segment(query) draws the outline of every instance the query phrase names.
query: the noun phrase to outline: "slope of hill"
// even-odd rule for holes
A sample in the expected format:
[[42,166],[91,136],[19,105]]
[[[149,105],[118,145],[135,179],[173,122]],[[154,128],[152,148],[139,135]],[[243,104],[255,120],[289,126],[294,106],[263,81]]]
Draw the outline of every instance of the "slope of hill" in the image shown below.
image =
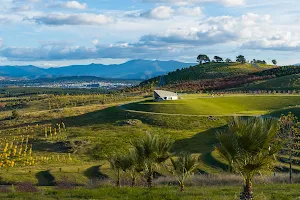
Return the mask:
[[274,66],[268,65],[260,65],[258,64],[254,65],[246,63],[247,64],[235,63],[208,63],[210,64],[199,65],[193,66],[172,72],[162,77],[156,77],[148,80],[141,83],[140,86],[145,88],[160,86],[170,89],[178,91],[197,91],[202,90],[223,89],[228,88],[247,83],[251,83],[259,80],[263,80],[267,79],[274,78],[276,71],[268,73],[262,73],[262,72],[278,68]]
[[63,67],[46,69],[33,66],[0,66],[0,76],[4,77],[25,78],[41,78],[50,77],[73,76],[94,76],[108,78],[135,79],[146,79],[157,76],[162,75],[174,70],[189,66],[195,64],[189,63],[184,63],[176,61],[164,61],[136,60],[132,60],[125,63],[117,65],[104,65],[100,64],[80,65],[75,65]]
[[267,80],[260,81],[241,87],[241,89],[258,90],[299,90],[300,88],[300,74],[292,74],[294,75],[289,75],[276,78]]

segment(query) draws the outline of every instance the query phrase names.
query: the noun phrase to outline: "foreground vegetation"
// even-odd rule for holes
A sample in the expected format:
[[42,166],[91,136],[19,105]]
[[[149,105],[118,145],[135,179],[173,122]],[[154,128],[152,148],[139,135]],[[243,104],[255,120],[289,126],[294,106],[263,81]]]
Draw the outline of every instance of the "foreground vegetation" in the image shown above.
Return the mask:
[[[246,116],[267,114],[278,117],[289,109],[297,109],[300,96],[294,95],[255,96],[247,95],[221,96],[217,98],[207,95],[185,95],[181,101],[153,103],[141,96],[118,94],[71,94],[59,95],[45,94],[23,95],[18,96],[3,96],[0,100],[3,105],[0,115],[1,130],[0,137],[4,140],[1,150],[9,143],[9,151],[14,152],[14,142],[11,147],[12,140],[16,141],[17,146],[16,151],[27,147],[26,155],[30,155],[30,150],[35,162],[24,165],[18,162],[12,167],[3,167],[0,172],[0,183],[11,189],[11,185],[15,186],[14,192],[3,193],[3,198],[20,198],[29,194],[19,194],[18,183],[29,183],[41,190],[37,195],[44,195],[45,199],[58,198],[98,198],[102,191],[104,197],[111,193],[112,197],[106,197],[106,199],[128,196],[128,199],[138,198],[141,193],[152,195],[156,198],[164,198],[174,199],[178,196],[183,198],[208,199],[231,199],[239,196],[243,182],[240,177],[237,184],[225,187],[223,183],[218,186],[223,190],[214,193],[215,196],[209,196],[209,192],[205,193],[200,189],[193,192],[192,188],[201,185],[194,185],[185,178],[196,174],[205,174],[214,175],[228,173],[228,163],[214,148],[218,143],[216,133],[224,130],[234,114],[238,114]],[[134,169],[120,170],[120,183],[124,188],[117,189],[110,186],[117,183],[118,171],[111,168],[111,163],[105,159],[114,152],[118,155],[125,155],[132,146],[134,141],[138,141],[134,148],[140,149],[141,141],[146,132],[161,137],[168,136],[174,143],[168,147],[163,155],[163,160],[168,158],[167,167],[163,166],[158,168],[159,162],[147,165],[147,170],[136,174],[131,173]],[[263,199],[276,199],[272,194],[264,191],[260,187],[272,187],[277,188],[277,182],[269,182],[271,186],[264,186],[265,180],[254,184],[254,195]],[[183,178],[179,175],[183,173],[177,166],[183,166],[184,160],[197,161],[197,167],[193,165]],[[286,162],[276,162],[276,171],[285,172],[290,168]],[[154,187],[150,192],[139,186],[146,186],[146,181],[141,178],[148,175]],[[184,194],[176,196],[178,187],[172,186],[179,183],[182,187],[187,186]],[[218,187],[213,184],[205,190],[213,193]],[[156,153],[150,155],[147,159],[161,161],[161,157],[155,157]],[[22,136],[26,139],[29,134],[29,140],[21,146],[19,140]],[[85,187],[97,187],[99,185],[107,185],[103,188],[90,190]],[[169,180],[157,182],[159,176],[166,176]],[[293,166],[293,173],[300,169],[296,162]],[[132,189],[127,187],[132,185],[134,179],[137,188]],[[144,111],[161,112],[162,116]],[[129,108],[141,112],[131,112],[123,108]],[[163,115],[167,113],[178,113],[184,115]],[[267,177],[271,177],[273,173],[267,173]],[[13,152],[11,160],[16,159]],[[291,191],[291,199],[295,197]],[[68,192],[60,190],[71,189]],[[289,182],[287,177],[285,183]],[[299,112],[294,113],[299,116]],[[179,152],[189,152],[184,154]],[[140,103],[131,103],[136,101]]]
[[[34,200],[43,199],[47,200],[54,199],[129,199],[141,199],[147,200],[151,199],[156,200],[163,199],[176,200],[180,199],[201,200],[227,200],[238,199],[240,188],[235,186],[214,186],[192,187],[188,187],[184,193],[178,191],[172,186],[157,187],[150,190],[143,188],[133,188],[127,187],[121,188],[117,188],[106,186],[98,188],[81,188],[70,190],[56,190],[45,188],[40,188],[40,192],[32,193],[17,192],[11,193],[0,193],[0,199],[23,199]],[[299,198],[299,189],[300,185],[296,184],[295,185],[279,184],[269,184],[267,185],[263,184],[257,186],[255,199],[266,200],[294,200]]]

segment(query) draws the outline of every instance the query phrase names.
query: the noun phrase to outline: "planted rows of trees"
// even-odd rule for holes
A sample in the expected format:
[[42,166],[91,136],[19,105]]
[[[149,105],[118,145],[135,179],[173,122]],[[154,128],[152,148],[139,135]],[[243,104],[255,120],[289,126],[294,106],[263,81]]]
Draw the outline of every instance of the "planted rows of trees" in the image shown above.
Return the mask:
[[166,88],[171,89],[175,91],[183,91],[187,92],[189,91],[193,92],[203,90],[218,90],[236,87],[249,83],[257,82],[257,81],[270,79],[300,73],[300,68],[296,66],[284,66],[279,68],[274,68],[257,72],[246,74],[241,75],[222,78],[215,77],[214,79],[200,79],[196,81],[188,81],[188,80],[180,82],[167,85]]
[[108,94],[110,95],[105,94],[101,94],[83,95],[71,95],[67,94],[65,95],[52,95],[46,100],[44,101],[47,101],[48,108],[49,110],[54,109],[58,109],[62,108],[71,107],[81,106],[95,104],[107,104],[116,102],[120,101],[124,101],[128,100],[128,97],[124,95],[118,94]]
[[[273,119],[259,118],[236,118],[228,124],[228,129],[217,133],[218,142],[215,147],[217,153],[227,161],[229,172],[241,175],[244,180],[244,186],[240,196],[240,200],[248,200],[253,199],[253,193],[252,186],[254,177],[259,174],[274,171],[278,155],[283,152],[289,154],[299,148],[298,142],[300,131],[297,127],[300,125],[294,115],[290,114],[280,118],[279,122]],[[161,168],[170,173],[178,182],[181,191],[184,191],[185,182],[188,178],[196,173],[199,163],[198,156],[183,152],[176,155],[169,153],[173,143],[170,137],[147,134],[146,136],[131,143],[132,148],[125,154],[117,154],[111,155],[108,159],[116,175],[116,186],[121,187],[121,177],[129,174],[132,181],[132,186],[136,185],[137,176],[144,177],[150,189],[153,185],[153,179],[158,169]]]
[[195,92],[204,91],[209,90],[207,91],[214,90],[221,90],[223,89],[236,87],[247,83],[252,83],[258,81],[274,78],[274,76],[269,76],[271,75],[265,76],[244,75],[243,75],[238,76],[225,78],[221,78],[204,80],[186,82],[175,84],[173,84],[166,86],[167,89],[182,92]]
[[51,125],[41,125],[37,124],[33,126],[28,126],[20,128],[0,131],[1,138],[0,139],[0,171],[1,168],[9,170],[9,169],[14,167],[35,166],[39,164],[49,164],[49,162],[66,161],[72,161],[73,159],[70,153],[66,154],[62,154],[46,153],[44,152],[40,153],[34,152],[35,147],[42,141],[42,143],[67,143],[67,137],[68,133],[65,124],[62,122]]

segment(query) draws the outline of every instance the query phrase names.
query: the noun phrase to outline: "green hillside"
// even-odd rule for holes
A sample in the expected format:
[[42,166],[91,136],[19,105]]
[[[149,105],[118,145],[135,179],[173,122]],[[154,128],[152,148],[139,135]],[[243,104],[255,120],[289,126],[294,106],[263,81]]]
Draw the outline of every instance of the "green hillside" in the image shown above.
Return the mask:
[[[274,68],[274,66],[268,65],[254,65],[246,63],[245,64],[237,63],[209,63],[205,64],[193,66],[179,70],[179,69],[173,72],[168,73],[167,75],[163,77],[163,85],[187,81],[221,78],[240,75],[243,74],[247,74],[251,73],[258,72],[269,69]],[[145,81],[140,85],[146,85],[150,84],[154,85],[159,83],[160,85],[161,77],[156,77]]]
[[261,81],[242,87],[243,89],[260,90],[299,90],[300,88],[300,74],[292,74],[294,75],[290,75],[276,78],[268,80]]
[[135,90],[143,90],[147,89],[150,90],[157,87],[168,90],[179,92],[194,92],[224,90],[232,89],[245,90],[258,90],[256,89],[265,90],[271,89],[278,90],[298,90],[300,85],[299,80],[300,67],[296,66],[284,66],[280,67],[263,64],[251,64],[247,63],[243,64],[239,63],[210,63],[206,64],[198,65],[168,73],[167,75],[150,79],[141,83]]

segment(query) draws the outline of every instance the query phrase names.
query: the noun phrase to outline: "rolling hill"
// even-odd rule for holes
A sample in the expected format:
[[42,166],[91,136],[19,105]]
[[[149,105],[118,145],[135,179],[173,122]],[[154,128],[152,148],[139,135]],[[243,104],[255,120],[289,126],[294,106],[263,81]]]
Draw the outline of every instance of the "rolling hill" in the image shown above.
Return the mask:
[[75,76],[94,76],[106,78],[133,79],[146,79],[165,74],[171,71],[192,65],[195,65],[191,63],[186,63],[175,61],[164,61],[136,60],[132,60],[125,63],[116,65],[117,64],[111,65],[94,64],[86,65],[76,65],[54,68],[50,68],[46,69],[30,65],[31,66],[0,66],[0,76],[4,77],[23,78],[39,78],[52,77]]
[[[251,64],[247,63],[243,64],[239,63],[210,63],[208,64],[198,65],[171,72],[164,76],[159,76],[143,82],[139,85],[140,89],[147,89],[155,87],[161,87],[168,90],[183,92],[197,92],[205,90],[220,90],[240,87],[238,89],[246,90],[253,89],[267,89],[269,85],[263,86],[257,84],[271,81],[271,83],[276,82],[276,79],[280,78],[279,82],[286,78],[287,80],[277,87],[286,89],[295,88],[298,84],[295,76],[284,78],[282,77],[300,74],[300,67],[296,66],[284,66],[280,67],[271,65]],[[286,83],[285,87],[283,87],[283,83]],[[249,88],[248,86],[252,84]]]

